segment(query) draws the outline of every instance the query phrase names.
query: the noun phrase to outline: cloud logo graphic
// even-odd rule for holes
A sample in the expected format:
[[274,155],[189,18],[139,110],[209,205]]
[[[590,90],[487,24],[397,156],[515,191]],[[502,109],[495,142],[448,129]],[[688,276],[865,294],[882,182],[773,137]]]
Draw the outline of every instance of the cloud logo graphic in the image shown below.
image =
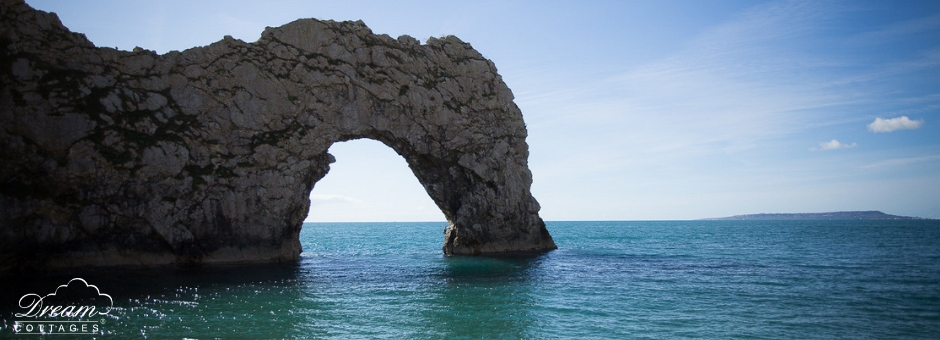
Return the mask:
[[88,318],[108,314],[113,307],[113,300],[110,295],[101,293],[97,286],[88,284],[83,278],[74,278],[65,284],[58,286],[54,292],[43,296],[31,293],[23,296],[19,301],[19,307],[27,310],[24,312],[15,314],[16,317],[45,317]]

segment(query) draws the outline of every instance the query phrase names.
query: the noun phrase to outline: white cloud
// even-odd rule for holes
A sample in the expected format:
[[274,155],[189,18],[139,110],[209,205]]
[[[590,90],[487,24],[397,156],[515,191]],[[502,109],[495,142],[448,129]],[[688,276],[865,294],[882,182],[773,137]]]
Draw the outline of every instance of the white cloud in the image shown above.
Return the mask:
[[849,144],[842,143],[837,140],[833,139],[833,140],[827,142],[823,142],[819,143],[819,148],[812,148],[812,150],[831,150],[851,148],[857,147],[857,143],[853,142]]
[[912,130],[920,128],[923,124],[923,120],[911,120],[906,116],[896,117],[898,118],[883,119],[879,117],[868,125],[868,130],[876,133],[883,132],[892,132],[898,130],[908,129]]
[[321,194],[310,194],[311,204],[321,203],[319,204],[328,203],[348,203],[359,204],[366,203],[362,200],[351,197],[341,195]]

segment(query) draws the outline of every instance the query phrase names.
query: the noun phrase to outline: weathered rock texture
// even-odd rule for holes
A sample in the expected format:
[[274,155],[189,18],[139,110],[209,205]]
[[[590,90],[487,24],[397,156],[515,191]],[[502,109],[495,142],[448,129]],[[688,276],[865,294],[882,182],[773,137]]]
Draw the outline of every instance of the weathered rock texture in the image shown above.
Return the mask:
[[531,174],[527,167],[526,129],[521,113],[493,64],[457,37],[431,38],[423,45],[413,38],[373,34],[362,22],[337,22],[306,19],[264,31],[258,42],[248,43],[228,37],[208,46],[160,55],[140,48],[132,52],[96,47],[81,34],[69,32],[53,14],[36,11],[19,1],[3,0],[0,69],[0,262],[7,266],[149,265],[191,263],[275,262],[296,260],[301,252],[298,235],[309,206],[309,193],[334,160],[327,150],[335,142],[363,138],[379,140],[403,156],[420,182],[451,224],[445,231],[444,253],[456,255],[546,251],[556,247],[538,214],[539,206],[530,193]]

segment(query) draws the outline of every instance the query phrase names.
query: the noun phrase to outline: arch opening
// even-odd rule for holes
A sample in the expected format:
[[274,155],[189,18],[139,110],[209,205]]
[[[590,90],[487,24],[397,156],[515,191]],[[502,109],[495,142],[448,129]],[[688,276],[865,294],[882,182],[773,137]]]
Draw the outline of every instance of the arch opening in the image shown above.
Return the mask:
[[446,218],[443,213],[436,205],[412,172],[405,160],[392,149],[379,141],[365,138],[341,142],[337,142],[330,146],[328,152],[333,155],[336,161],[330,165],[330,170],[326,176],[315,184],[310,193],[310,207],[305,222],[445,222]]

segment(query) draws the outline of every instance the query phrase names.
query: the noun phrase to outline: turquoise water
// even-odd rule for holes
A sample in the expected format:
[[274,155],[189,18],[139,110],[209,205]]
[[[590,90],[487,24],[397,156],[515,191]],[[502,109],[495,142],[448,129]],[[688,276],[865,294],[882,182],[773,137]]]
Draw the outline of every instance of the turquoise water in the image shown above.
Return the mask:
[[[101,322],[99,338],[414,338],[443,339],[475,338],[777,339],[940,339],[940,221],[629,221],[625,222],[548,222],[548,227],[560,249],[540,256],[496,258],[451,258],[442,256],[443,223],[306,223],[300,236],[304,251],[299,265],[123,272],[48,273],[52,276],[4,278],[1,338],[27,338],[11,332],[17,299],[26,292],[51,290],[78,275],[114,298],[116,308]],[[63,339],[71,336],[57,334],[46,338]]]

